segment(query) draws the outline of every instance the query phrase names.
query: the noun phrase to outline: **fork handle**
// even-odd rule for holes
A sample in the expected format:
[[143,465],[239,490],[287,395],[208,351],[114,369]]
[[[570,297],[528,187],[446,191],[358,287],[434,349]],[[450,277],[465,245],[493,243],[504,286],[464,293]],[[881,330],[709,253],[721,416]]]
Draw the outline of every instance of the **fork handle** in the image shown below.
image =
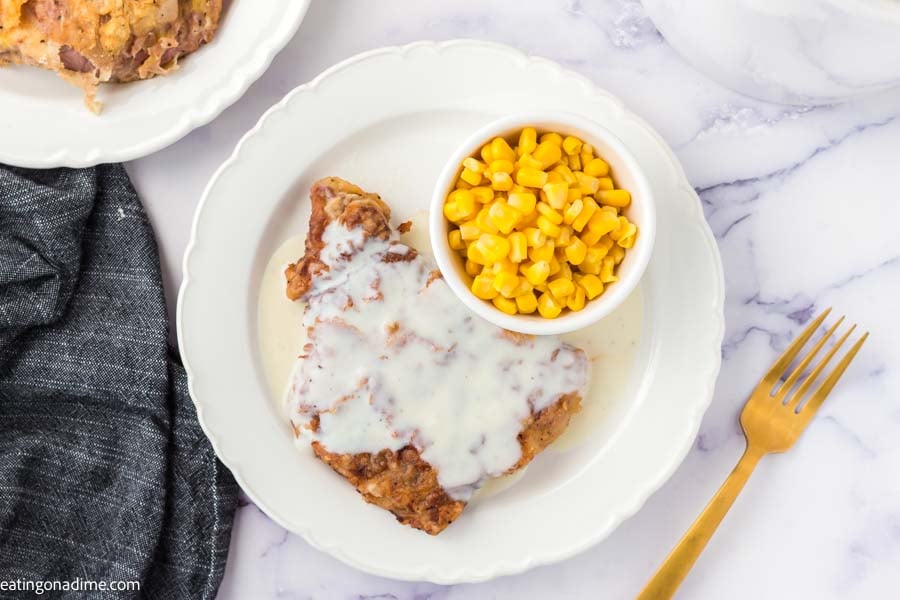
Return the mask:
[[731,473],[701,514],[685,534],[635,600],[664,600],[672,598],[741,491],[762,456],[765,452],[749,445]]

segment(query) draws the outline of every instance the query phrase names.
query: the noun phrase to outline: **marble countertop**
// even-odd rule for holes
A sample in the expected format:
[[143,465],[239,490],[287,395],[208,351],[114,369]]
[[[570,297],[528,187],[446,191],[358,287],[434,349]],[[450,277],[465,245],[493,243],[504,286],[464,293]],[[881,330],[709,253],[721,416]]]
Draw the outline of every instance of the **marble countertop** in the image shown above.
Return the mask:
[[896,595],[900,584],[900,377],[900,320],[895,309],[900,287],[900,90],[842,105],[804,108],[773,105],[745,98],[710,81],[679,58],[646,17],[640,2],[621,0],[576,0],[526,3],[497,0],[407,1],[315,0],[297,36],[246,96],[212,123],[165,150],[127,165],[159,237],[170,306],[173,310],[192,213],[211,174],[270,105],[335,62],[364,50],[422,39],[480,38],[506,43],[559,62],[608,89],[655,127],[674,149],[701,198],[723,257],[727,289],[724,361],[715,396],[693,450],[675,475],[642,509],[600,545],[566,562],[481,584],[448,587],[386,580],[357,572],[284,531],[247,501],[238,509],[228,567],[219,595],[222,600],[254,598],[488,599],[633,597],[730,471],[744,447],[736,417],[754,381],[812,313],[831,305],[874,333],[814,423],[790,453],[764,460],[680,591],[680,597],[695,599],[818,598],[882,598]]

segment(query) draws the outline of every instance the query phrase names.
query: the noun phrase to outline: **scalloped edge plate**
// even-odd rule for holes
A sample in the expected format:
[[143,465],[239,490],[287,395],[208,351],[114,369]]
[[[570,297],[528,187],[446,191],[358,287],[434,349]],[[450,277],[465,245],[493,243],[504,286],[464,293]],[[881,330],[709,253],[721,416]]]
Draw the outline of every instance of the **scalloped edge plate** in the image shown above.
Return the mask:
[[310,0],[293,0],[289,2],[254,2],[246,0],[232,0],[225,10],[214,40],[182,60],[178,70],[166,76],[122,85],[108,84],[100,87],[98,97],[105,105],[99,117],[84,107],[81,91],[50,72],[31,67],[20,66],[0,68],[0,163],[32,168],[85,167],[102,163],[128,161],[148,155],[172,144],[193,130],[210,122],[245,93],[252,83],[264,73],[276,55],[296,33],[309,7]]
[[[366,52],[334,66],[272,107],[213,176],[199,205],[184,262],[184,280],[179,294],[177,322],[179,344],[200,421],[216,452],[254,502],[280,525],[304,537],[310,544],[363,571],[390,578],[450,583],[481,581],[569,558],[599,542],[640,507],[672,474],[689,451],[712,395],[722,356],[724,286],[721,259],[697,197],[667,144],[642,120],[626,110],[620,101],[582,77],[550,62],[498,44],[461,40],[443,43],[423,42]],[[308,186],[317,177],[336,173],[384,195],[392,205],[427,209],[431,187],[444,161],[423,151],[423,142],[451,151],[466,135],[499,114],[544,108],[564,110],[590,117],[614,132],[640,160],[658,200],[658,227],[655,250],[641,285],[644,315],[639,365],[631,377],[627,414],[615,422],[615,431],[599,431],[582,446],[535,460],[518,484],[473,506],[445,532],[434,538],[395,523],[389,514],[363,502],[345,482],[311,456],[294,448],[285,420],[270,401],[257,350],[257,294],[266,261],[289,234],[302,233]],[[395,145],[380,149],[378,137],[387,133]],[[371,152],[364,156],[354,150],[362,139]],[[422,175],[403,177],[405,164]],[[341,172],[323,172],[329,159]]]

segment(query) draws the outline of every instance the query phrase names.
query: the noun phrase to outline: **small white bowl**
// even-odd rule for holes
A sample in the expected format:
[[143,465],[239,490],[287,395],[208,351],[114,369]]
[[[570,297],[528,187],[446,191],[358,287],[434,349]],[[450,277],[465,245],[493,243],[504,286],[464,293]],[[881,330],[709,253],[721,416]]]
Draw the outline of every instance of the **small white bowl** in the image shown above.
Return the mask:
[[[512,331],[537,335],[559,334],[580,329],[599,321],[617,308],[637,286],[647,266],[653,247],[656,225],[656,212],[650,186],[635,158],[615,135],[595,122],[573,114],[562,112],[543,111],[513,115],[493,121],[470,135],[450,157],[436,183],[430,207],[429,230],[434,256],[444,278],[457,297],[476,314],[496,325]],[[495,137],[503,137],[512,144],[521,129],[528,126],[535,127],[539,133],[553,131],[564,135],[573,135],[592,145],[596,154],[609,164],[617,186],[630,191],[633,200],[623,213],[638,226],[638,235],[634,247],[628,250],[617,271],[618,281],[608,284],[603,294],[588,302],[580,312],[565,311],[556,319],[547,319],[538,315],[509,315],[496,308],[492,303],[476,297],[469,289],[470,276],[465,272],[463,259],[449,247],[447,235],[451,224],[443,215],[443,205],[448,193],[452,190],[463,160],[467,157],[477,155],[482,145]]]

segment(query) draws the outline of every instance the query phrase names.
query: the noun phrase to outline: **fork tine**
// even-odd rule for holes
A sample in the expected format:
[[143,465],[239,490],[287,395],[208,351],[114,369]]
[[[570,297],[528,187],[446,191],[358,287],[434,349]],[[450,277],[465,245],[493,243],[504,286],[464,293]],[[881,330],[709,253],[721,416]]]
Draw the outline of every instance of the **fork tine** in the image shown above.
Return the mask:
[[813,384],[832,358],[857,327],[854,323],[850,328],[835,344],[817,365],[814,369],[798,388],[791,396],[787,404],[790,408],[795,409],[802,401],[811,385]]
[[824,402],[825,399],[834,387],[862,346],[869,334],[867,331],[850,349],[834,370],[812,395],[803,410],[804,413],[808,413],[811,418]]
[[763,380],[772,385],[779,379],[805,344],[822,323],[831,311],[830,306],[812,321],[800,336],[795,339],[773,365],[769,372],[764,376]]
[[815,345],[796,367],[785,382],[781,386],[776,395],[776,401],[783,402],[785,397],[805,370],[827,341],[833,335],[844,320],[845,316],[841,316],[838,320],[824,335]]

